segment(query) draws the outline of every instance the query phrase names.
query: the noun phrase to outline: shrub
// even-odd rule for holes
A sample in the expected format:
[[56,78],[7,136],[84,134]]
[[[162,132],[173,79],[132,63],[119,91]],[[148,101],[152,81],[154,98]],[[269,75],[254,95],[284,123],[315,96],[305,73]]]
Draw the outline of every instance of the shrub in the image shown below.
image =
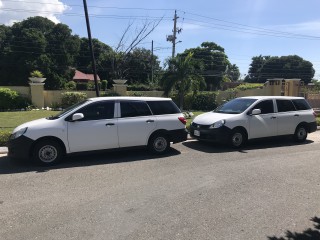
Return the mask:
[[88,90],[88,84],[86,83],[76,83],[76,90]]
[[11,133],[8,131],[6,131],[0,130],[0,146],[5,146],[9,139]]
[[62,99],[61,104],[63,108],[65,108],[75,104],[84,100],[87,99],[87,94],[82,92],[66,92],[61,94],[62,95]]
[[70,81],[65,84],[65,89],[70,90],[76,90],[77,86],[77,85],[74,81]]
[[153,85],[141,84],[134,84],[127,86],[128,91],[149,91],[156,90],[160,90],[162,89],[158,86]]
[[216,108],[217,107],[216,100],[216,95],[217,94],[208,92],[209,93],[198,93],[198,94],[194,96],[192,103],[192,109],[197,110],[212,110]]
[[255,89],[263,87],[264,84],[258,83],[247,83],[245,84],[241,84],[238,86],[234,88],[233,89],[237,91],[237,90],[242,91],[250,89]]
[[[217,107],[216,100],[216,94],[213,92],[199,92],[196,94],[189,93],[184,96],[184,104],[183,108],[186,110],[203,110],[207,111],[215,109]],[[179,95],[176,93],[170,96],[175,103],[179,106]]]
[[30,105],[30,101],[27,99],[23,97],[19,96],[17,92],[12,90],[8,88],[0,88],[0,109],[2,110],[6,110],[11,109],[11,110],[15,109],[19,109],[28,107]]
[[107,80],[102,80],[101,83],[101,90],[106,91],[108,82]]
[[103,94],[101,95],[105,97],[112,96],[122,96],[118,93],[113,91],[108,91]]
[[31,72],[30,75],[31,77],[38,78],[42,78],[45,76],[42,74],[43,73],[38,70],[35,70]]

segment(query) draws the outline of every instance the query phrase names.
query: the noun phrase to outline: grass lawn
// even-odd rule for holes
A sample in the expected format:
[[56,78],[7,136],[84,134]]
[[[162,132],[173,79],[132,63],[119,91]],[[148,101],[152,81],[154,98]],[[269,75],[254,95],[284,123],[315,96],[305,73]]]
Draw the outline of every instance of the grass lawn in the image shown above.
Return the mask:
[[31,111],[8,112],[0,112],[0,131],[3,131],[10,132],[16,127],[19,125],[29,121],[46,117],[53,115],[55,115],[60,111],[53,111],[41,110],[37,111],[35,110]]

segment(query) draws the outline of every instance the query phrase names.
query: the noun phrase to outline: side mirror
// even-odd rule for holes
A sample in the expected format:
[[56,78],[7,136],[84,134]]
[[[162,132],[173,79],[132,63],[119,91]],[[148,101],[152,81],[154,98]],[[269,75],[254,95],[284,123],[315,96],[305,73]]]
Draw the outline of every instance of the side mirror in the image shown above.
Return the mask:
[[251,115],[257,115],[261,114],[261,109],[253,109],[251,113]]
[[72,115],[72,121],[76,121],[84,118],[84,117],[83,113],[76,113]]

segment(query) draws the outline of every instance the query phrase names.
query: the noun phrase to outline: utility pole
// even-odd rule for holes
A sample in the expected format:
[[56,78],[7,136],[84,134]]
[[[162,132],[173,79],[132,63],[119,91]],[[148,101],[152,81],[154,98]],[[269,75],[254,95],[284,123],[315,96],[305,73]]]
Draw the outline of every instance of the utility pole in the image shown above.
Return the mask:
[[154,49],[153,46],[154,48],[153,41],[152,39],[151,46],[151,81],[153,85],[153,80],[154,70],[153,57],[153,53]]
[[173,42],[172,43],[172,58],[176,57],[175,56],[175,49],[176,45],[177,33],[179,34],[182,30],[181,28],[177,28],[177,20],[179,17],[177,16],[176,9],[175,12],[173,21],[174,21],[173,35],[168,35],[167,37],[167,41]]
[[94,54],[92,41],[91,34],[90,24],[89,19],[87,5],[86,0],[83,0],[85,14],[86,20],[87,30],[88,34],[89,46],[91,54],[92,64],[92,68],[94,75],[95,88],[96,92],[96,96],[99,97],[99,92],[97,76],[96,65]]

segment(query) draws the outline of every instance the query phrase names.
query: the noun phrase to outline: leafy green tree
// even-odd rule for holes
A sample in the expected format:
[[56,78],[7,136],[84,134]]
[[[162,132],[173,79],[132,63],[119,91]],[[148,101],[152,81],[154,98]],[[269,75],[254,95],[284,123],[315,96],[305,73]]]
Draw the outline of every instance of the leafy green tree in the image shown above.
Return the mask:
[[32,17],[21,22],[13,24],[8,30],[3,27],[0,28],[1,35],[5,32],[5,39],[2,46],[0,46],[2,54],[0,54],[0,75],[2,76],[0,80],[0,85],[27,85],[27,80],[31,71],[38,69],[46,76],[45,89],[58,89],[62,88],[67,80],[71,79],[74,72],[70,67],[74,65],[74,56],[78,55],[80,44],[80,40],[78,36],[73,36],[69,27],[63,24],[56,24],[46,18],[40,17]]
[[[205,80],[207,85],[207,90],[215,90],[220,88],[220,84],[223,82],[223,77],[225,76],[228,66],[232,66],[227,57],[225,53],[223,48],[215,43],[211,42],[203,42],[200,47],[185,50],[183,54],[181,54],[185,56],[191,52],[193,53],[193,58],[199,62],[198,66],[202,66],[201,73]],[[200,67],[198,70],[200,71]]]
[[296,55],[283,56],[279,57],[275,56],[262,56],[252,57],[252,62],[249,69],[248,74],[245,80],[247,82],[258,83],[262,83],[266,82],[269,78],[288,78],[286,79],[294,78],[298,78],[302,80],[307,84],[311,81],[314,75],[315,71],[311,62],[307,61],[300,57]]
[[200,88],[201,84],[205,85],[204,79],[198,72],[197,66],[197,62],[193,59],[193,55],[191,52],[184,56],[181,55],[174,58],[169,59],[167,63],[168,63],[169,68],[164,74],[162,80],[162,84],[165,94],[168,95],[171,90],[177,89],[179,94],[179,106],[181,110],[183,110],[184,98],[185,94],[191,90],[196,91]]

